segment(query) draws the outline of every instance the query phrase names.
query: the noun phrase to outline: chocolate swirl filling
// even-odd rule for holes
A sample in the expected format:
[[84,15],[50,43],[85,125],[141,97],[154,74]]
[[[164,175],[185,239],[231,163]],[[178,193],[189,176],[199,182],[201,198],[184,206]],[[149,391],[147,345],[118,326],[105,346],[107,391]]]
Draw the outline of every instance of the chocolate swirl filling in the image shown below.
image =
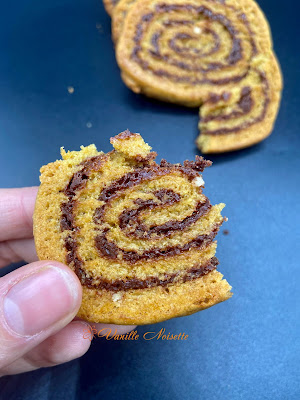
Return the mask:
[[[259,53],[255,40],[255,35],[245,13],[232,5],[221,2],[224,10],[216,12],[212,8],[216,0],[211,0],[212,7],[202,5],[196,6],[192,4],[167,4],[163,2],[156,4],[154,11],[146,14],[138,21],[133,39],[134,45],[130,57],[144,70],[154,75],[166,78],[173,82],[184,83],[192,86],[204,84],[212,84],[212,91],[211,98],[203,98],[202,103],[215,101],[221,95],[213,93],[213,89],[227,84],[240,82],[241,90],[240,98],[235,105],[232,112],[222,112],[222,107],[216,112],[201,118],[201,133],[207,135],[221,135],[237,133],[265,119],[270,101],[270,87],[265,73],[255,67],[252,60]],[[227,54],[223,56],[223,60],[214,60],[211,56],[217,53],[222,47],[223,35],[219,32],[226,32],[230,40]],[[256,84],[261,87],[261,98],[255,98],[250,82],[244,83],[250,72],[256,74],[258,80]],[[192,41],[198,41],[202,35],[207,35],[212,46],[202,49],[192,45]],[[201,29],[201,36],[192,30],[197,21],[208,21]],[[244,121],[238,122],[230,127],[222,125],[222,121],[237,120],[244,117]],[[174,29],[174,27],[189,27],[191,31],[180,31],[168,33],[168,29]],[[205,126],[210,121],[219,121],[221,126],[212,128]],[[251,112],[259,107],[259,115],[252,116]],[[164,40],[165,33],[167,38],[165,42],[167,48],[165,51],[161,45]],[[149,35],[150,44],[144,47],[144,42]],[[214,29],[213,23],[220,24],[220,30]],[[249,53],[246,49],[245,42],[250,43]],[[172,66],[170,70],[164,69],[161,65]],[[143,54],[150,54],[150,59],[144,59]],[[218,78],[214,77],[214,71],[221,74]],[[230,14],[235,15],[234,20],[230,18]],[[159,66],[154,65],[157,60]],[[188,41],[190,45],[185,45]],[[220,5],[220,1],[216,2]]]
[[163,249],[159,248],[153,248],[144,252],[140,254],[135,251],[127,251],[122,249],[115,245],[115,243],[111,242],[107,239],[107,234],[108,230],[104,230],[100,235],[96,236],[95,240],[96,246],[102,256],[111,259],[117,259],[119,254],[122,254],[122,259],[128,262],[133,264],[140,260],[155,259],[159,257],[165,257],[179,255],[184,252],[196,247],[198,248],[207,245],[212,242],[212,241],[218,232],[220,226],[216,226],[209,234],[200,235],[195,238],[189,242],[181,246],[167,247]]
[[137,238],[150,238],[154,235],[163,235],[167,237],[171,235],[172,231],[178,230],[182,230],[194,223],[211,208],[211,204],[207,198],[204,203],[199,202],[192,214],[181,221],[169,221],[161,225],[157,225],[147,228],[139,219],[139,215],[143,210],[152,209],[165,205],[171,205],[179,201],[181,196],[171,190],[161,190],[153,194],[158,197],[162,195],[165,196],[158,202],[151,200],[144,200],[138,199],[134,202],[138,207],[134,209],[127,209],[123,211],[119,218],[120,228],[124,230],[128,236],[133,236]]
[[[142,42],[144,34],[149,30],[149,26],[156,16],[160,16],[166,14],[170,15],[169,19],[163,22],[164,29],[167,29],[175,25],[194,25],[194,20],[180,20],[176,19],[172,20],[172,12],[188,12],[200,18],[204,18],[209,21],[213,21],[218,22],[229,35],[231,39],[231,47],[228,55],[223,62],[209,62],[204,66],[200,61],[203,58],[215,53],[219,50],[221,43],[221,39],[219,35],[211,29],[205,28],[202,33],[208,34],[214,39],[214,45],[211,50],[203,52],[196,48],[191,50],[186,47],[179,47],[176,43],[178,39],[198,39],[197,36],[179,32],[172,38],[168,42],[169,47],[176,55],[184,55],[184,58],[199,59],[198,63],[188,64],[173,57],[168,53],[162,54],[159,44],[163,31],[161,30],[153,33],[151,40],[152,47],[148,51],[153,57],[177,68],[184,71],[207,73],[211,71],[219,70],[227,68],[236,64],[243,58],[242,42],[236,29],[227,16],[220,13],[213,12],[210,8],[203,6],[197,7],[189,4],[183,5],[176,4],[172,5],[162,3],[155,6],[155,12],[145,14],[137,25],[135,35],[133,39],[135,44],[131,54],[131,58],[140,65],[142,69],[150,71],[155,75],[165,77],[175,82],[186,82],[192,85],[205,84],[221,85],[233,82],[238,82],[247,76],[250,68],[246,68],[242,73],[218,79],[213,79],[206,77],[199,79],[189,75],[181,76],[169,72],[160,68],[155,68],[142,58],[140,54],[142,49]],[[244,24],[249,36],[252,49],[252,56],[256,55],[257,49],[253,38],[253,34],[245,14],[240,14],[239,19]],[[189,49],[193,54],[188,53]]]
[[[216,135],[225,134],[236,133],[257,123],[264,120],[267,112],[268,106],[270,102],[269,93],[269,84],[264,73],[256,69],[256,73],[258,74],[261,84],[263,96],[259,101],[262,102],[262,107],[261,111],[259,115],[253,118],[249,117],[250,118],[239,125],[233,127],[227,128],[223,127],[223,128],[214,129],[214,130],[202,128],[202,133],[208,135]],[[250,86],[246,86],[242,88],[240,98],[236,106],[237,106],[235,110],[228,114],[212,115],[207,116],[201,119],[201,122],[204,123],[211,121],[217,121],[228,120],[240,117],[245,116],[250,113],[254,106],[255,101],[252,96],[252,90]]]
[[[194,266],[185,272],[167,273],[160,277],[150,276],[143,280],[136,278],[118,279],[113,281],[109,281],[101,277],[89,277],[84,269],[84,262],[79,255],[76,234],[79,228],[75,226],[73,213],[77,202],[75,198],[81,190],[85,188],[92,171],[99,171],[106,159],[106,155],[100,155],[86,160],[82,163],[83,167],[73,175],[70,181],[65,187],[64,192],[69,200],[61,205],[61,232],[66,230],[71,233],[65,238],[65,245],[67,252],[66,260],[68,264],[74,265],[74,269],[82,284],[90,288],[104,289],[112,291],[147,288],[158,286],[164,286],[178,281],[183,282],[200,277],[215,269],[218,263],[215,257],[211,259],[204,265]],[[125,209],[119,217],[120,228],[129,234],[138,237],[149,238],[153,235],[170,235],[171,231],[181,230],[192,224],[212,208],[208,199],[198,204],[192,214],[181,221],[169,221],[162,225],[153,226],[149,228],[140,223],[139,214],[145,209],[171,205],[179,201],[182,196],[169,189],[161,189],[153,193],[158,201],[136,199],[137,208],[132,210]],[[163,160],[160,165],[154,164],[147,167],[141,167],[126,174],[103,189],[98,199],[106,203],[95,210],[94,219],[95,225],[104,222],[105,208],[111,200],[127,189],[142,182],[177,171],[184,175],[190,180],[198,175],[197,171],[201,171],[211,163],[198,156],[194,162],[187,161],[182,165],[172,165]],[[212,242],[219,229],[219,224],[208,234],[200,235],[183,245],[163,248],[154,248],[140,253],[121,249],[107,238],[109,228],[100,228],[101,232],[95,238],[95,245],[101,256],[112,260],[120,258],[132,264],[140,260],[146,260],[178,255],[195,247],[205,246]]]

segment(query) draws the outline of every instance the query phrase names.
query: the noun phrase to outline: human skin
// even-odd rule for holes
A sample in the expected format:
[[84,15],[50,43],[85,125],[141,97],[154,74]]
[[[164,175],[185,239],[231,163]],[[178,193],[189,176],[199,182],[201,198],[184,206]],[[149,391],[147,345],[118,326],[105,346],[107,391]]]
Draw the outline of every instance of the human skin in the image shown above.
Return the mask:
[[[81,303],[82,290],[80,282],[74,272],[64,264],[54,261],[38,261],[33,238],[32,216],[38,188],[34,187],[13,189],[0,189],[0,268],[14,262],[25,260],[28,264],[0,278],[0,376],[20,373],[44,367],[54,366],[82,356],[89,349],[92,338],[90,323],[77,319],[76,315]],[[97,331],[104,328],[111,329],[112,333],[122,334],[132,330],[135,326],[128,326],[97,324],[92,324]]]

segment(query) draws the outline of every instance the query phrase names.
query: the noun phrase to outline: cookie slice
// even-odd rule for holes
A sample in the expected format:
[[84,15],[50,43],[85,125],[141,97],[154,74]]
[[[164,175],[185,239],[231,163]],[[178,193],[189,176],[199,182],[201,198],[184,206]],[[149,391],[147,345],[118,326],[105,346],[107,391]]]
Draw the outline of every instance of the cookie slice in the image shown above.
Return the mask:
[[216,245],[214,239],[224,219],[221,214],[224,204],[212,205],[202,191],[204,183],[200,172],[212,163],[197,156],[195,161],[185,161],[183,165],[171,164],[163,159],[159,164],[154,161],[156,155],[140,136],[126,131],[110,139],[114,150],[106,154],[97,151],[94,145],[82,147],[80,151],[66,152],[61,148],[62,159],[41,167],[41,181],[34,214],[34,235],[37,252],[40,259],[56,260],[67,264],[77,275],[83,287],[83,300],[78,316],[89,321],[118,324],[149,324],[192,313],[214,305],[231,297],[230,286],[216,269],[219,260],[215,257]]
[[268,24],[262,12],[253,0],[226,0],[222,1],[208,0],[140,0],[133,2],[122,0],[116,10],[113,26],[114,39],[118,39],[116,50],[117,61],[121,70],[122,79],[132,91],[162,100],[193,107],[200,106],[200,128],[201,134],[196,143],[203,153],[230,151],[249,146],[262,140],[271,133],[278,109],[282,90],[282,80],[279,65],[273,52],[271,36]]

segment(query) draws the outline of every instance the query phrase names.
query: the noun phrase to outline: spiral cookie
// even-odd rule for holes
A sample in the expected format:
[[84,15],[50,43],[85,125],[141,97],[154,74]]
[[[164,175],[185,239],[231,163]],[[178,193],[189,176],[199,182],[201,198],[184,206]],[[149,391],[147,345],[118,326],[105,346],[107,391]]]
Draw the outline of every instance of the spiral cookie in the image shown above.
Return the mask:
[[276,117],[279,104],[282,85],[280,69],[272,49],[272,43],[268,25],[259,7],[251,0],[138,0],[131,3],[127,0],[122,0],[116,9],[113,27],[115,39],[119,37],[116,52],[117,60],[121,69],[122,77],[127,86],[137,93],[141,93],[163,100],[190,106],[200,106],[200,125],[201,135],[196,142],[203,153],[228,151],[249,146],[262,140],[270,134]]
[[83,285],[83,301],[78,315],[88,321],[121,324],[146,324],[193,313],[225,300],[231,296],[229,285],[216,269],[218,262],[215,256],[216,246],[214,239],[224,219],[220,214],[224,204],[213,206],[202,192],[203,181],[199,172],[212,163],[196,156],[196,161],[185,161],[183,165],[167,163],[164,159],[158,165],[154,160],[156,155],[139,135],[126,131],[110,139],[115,149],[107,154],[97,151],[94,145],[82,147],[81,151],[61,152],[63,159],[49,164],[41,168],[41,181],[34,214],[34,234],[37,252],[40,259],[56,260],[67,264],[77,275]]

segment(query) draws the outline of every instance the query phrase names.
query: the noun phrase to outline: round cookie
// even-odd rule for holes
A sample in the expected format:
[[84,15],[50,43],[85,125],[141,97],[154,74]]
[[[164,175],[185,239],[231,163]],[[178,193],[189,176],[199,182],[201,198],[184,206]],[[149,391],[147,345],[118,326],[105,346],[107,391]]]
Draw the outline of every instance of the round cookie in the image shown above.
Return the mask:
[[[279,66],[272,49],[272,42],[268,24],[262,12],[253,0],[166,0],[139,0],[131,4],[122,0],[115,18],[117,22],[113,24],[114,38],[119,37],[116,49],[117,60],[121,70],[122,78],[127,86],[135,92],[167,101],[193,107],[200,106],[200,125],[201,135],[197,140],[197,144],[203,153],[228,151],[249,146],[262,140],[270,134],[276,117],[281,95],[282,81]],[[126,14],[122,29],[122,12]]]
[[153,159],[157,156],[139,135],[125,131],[110,140],[115,149],[107,154],[97,151],[95,146],[82,147],[80,151],[65,152],[61,149],[62,159],[41,167],[41,183],[37,197],[34,215],[34,235],[37,252],[40,259],[56,260],[67,264],[77,275],[83,287],[83,299],[78,316],[92,322],[120,324],[147,324],[189,314],[204,309],[231,297],[230,286],[216,269],[218,262],[215,256],[216,246],[214,239],[224,219],[220,214],[224,204],[212,206],[202,191],[204,182],[199,172],[212,163],[196,156],[196,161],[173,165],[163,160],[158,165]]

